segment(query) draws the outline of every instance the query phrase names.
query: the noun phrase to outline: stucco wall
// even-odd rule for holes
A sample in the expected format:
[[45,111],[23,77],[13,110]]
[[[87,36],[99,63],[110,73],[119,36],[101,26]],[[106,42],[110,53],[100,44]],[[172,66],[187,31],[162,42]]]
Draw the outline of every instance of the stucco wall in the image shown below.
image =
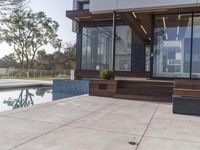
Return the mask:
[[90,0],[90,11],[93,13],[109,12],[115,10],[123,11],[124,10],[146,10],[151,8],[155,9],[164,8],[183,7],[190,6],[197,6],[198,3],[200,6],[200,0]]

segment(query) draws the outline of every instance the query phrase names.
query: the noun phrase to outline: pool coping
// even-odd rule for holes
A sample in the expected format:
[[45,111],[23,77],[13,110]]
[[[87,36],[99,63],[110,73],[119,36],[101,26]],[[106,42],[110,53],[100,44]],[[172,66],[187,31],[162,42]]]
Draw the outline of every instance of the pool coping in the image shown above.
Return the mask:
[[39,109],[39,108],[48,106],[61,103],[68,101],[71,101],[75,99],[78,99],[89,96],[88,94],[82,94],[84,95],[80,95],[67,98],[60,99],[55,101],[51,101],[47,102],[34,105],[28,107],[24,107],[10,110],[0,112],[0,117],[3,116],[7,116],[9,114],[14,113],[18,113],[28,111],[34,109]]
[[19,88],[34,87],[39,86],[47,86],[51,87],[54,85],[46,83],[45,84],[43,83],[44,84],[38,83],[29,83],[27,84],[20,84],[22,85],[16,84],[7,85],[3,85],[1,86],[0,84],[0,90],[7,89],[12,88],[10,89]]

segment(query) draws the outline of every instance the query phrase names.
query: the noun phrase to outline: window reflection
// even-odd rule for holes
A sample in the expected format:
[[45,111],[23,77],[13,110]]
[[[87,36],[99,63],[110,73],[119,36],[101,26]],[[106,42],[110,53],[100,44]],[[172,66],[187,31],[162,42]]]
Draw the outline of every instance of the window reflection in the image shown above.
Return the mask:
[[131,33],[131,29],[127,26],[117,26],[116,31],[116,48],[115,69],[117,71],[131,71],[131,49],[132,47],[131,42],[131,38],[132,34]]
[[[81,69],[84,70],[91,70],[108,69],[112,69],[112,27],[110,26],[104,26],[102,27],[83,27],[82,30],[82,65]],[[131,29],[127,26],[117,26],[116,31],[116,52],[115,61],[116,59],[115,65],[116,63],[115,70],[118,71],[130,71],[131,69],[131,35],[132,37]]]
[[154,76],[159,77],[183,77],[185,78],[190,77],[190,60],[191,38],[191,32],[192,18],[192,14],[173,14],[175,15],[156,16],[155,19],[154,40]]
[[82,69],[85,70],[97,70],[103,68],[108,69],[112,69],[112,27],[110,26],[106,27],[83,27],[82,36]]
[[200,13],[196,13],[195,15],[194,13],[194,17],[193,24],[194,24],[193,31],[193,42],[192,57],[192,77],[195,78],[200,78]]

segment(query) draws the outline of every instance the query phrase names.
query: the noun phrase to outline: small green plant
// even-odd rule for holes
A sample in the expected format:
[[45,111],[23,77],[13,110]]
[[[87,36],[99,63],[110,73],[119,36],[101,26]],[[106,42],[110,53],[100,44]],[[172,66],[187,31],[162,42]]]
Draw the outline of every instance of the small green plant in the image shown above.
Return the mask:
[[104,70],[100,70],[100,75],[101,79],[108,80],[112,80],[113,78],[113,71],[106,69],[102,69]]

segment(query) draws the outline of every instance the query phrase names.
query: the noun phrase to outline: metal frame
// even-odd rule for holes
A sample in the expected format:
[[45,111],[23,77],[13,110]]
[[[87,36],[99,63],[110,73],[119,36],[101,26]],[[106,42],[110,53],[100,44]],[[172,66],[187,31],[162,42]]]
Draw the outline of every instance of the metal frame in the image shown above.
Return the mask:
[[112,65],[113,77],[114,80],[115,76],[115,63],[116,49],[116,11],[114,11],[113,14],[113,24],[112,28],[113,26],[112,31],[112,62],[113,64],[112,63],[113,67]]

